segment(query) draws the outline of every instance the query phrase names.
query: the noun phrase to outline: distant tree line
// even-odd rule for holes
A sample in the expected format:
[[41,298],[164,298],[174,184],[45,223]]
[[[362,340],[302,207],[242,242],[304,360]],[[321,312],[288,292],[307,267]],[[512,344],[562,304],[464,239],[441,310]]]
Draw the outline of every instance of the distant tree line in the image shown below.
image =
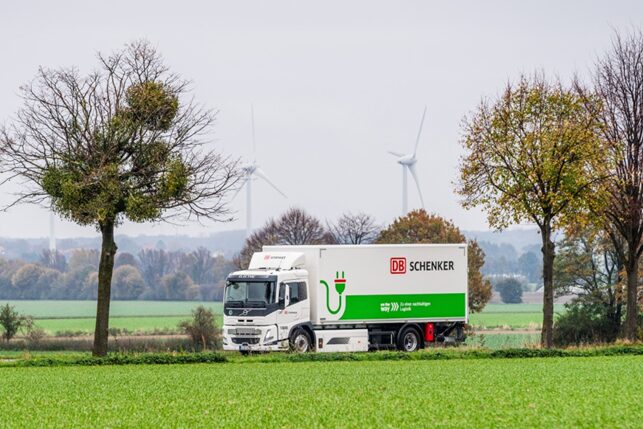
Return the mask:
[[[127,252],[118,253],[115,260],[115,266],[112,282],[112,298],[119,300],[201,300],[212,301],[221,300],[225,278],[234,268],[231,261],[204,248],[200,247],[192,252],[170,251],[159,249],[143,249],[135,255]],[[19,260],[0,260],[0,299],[96,299],[97,295],[98,269],[100,252],[93,249],[77,249],[66,255],[60,252],[43,251],[39,261],[31,263]]]

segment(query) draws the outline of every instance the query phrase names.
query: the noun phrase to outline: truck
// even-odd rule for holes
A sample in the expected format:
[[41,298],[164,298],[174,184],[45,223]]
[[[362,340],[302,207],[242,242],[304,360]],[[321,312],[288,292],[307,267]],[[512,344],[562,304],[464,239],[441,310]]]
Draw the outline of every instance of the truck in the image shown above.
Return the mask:
[[386,349],[395,349],[410,352],[438,343],[456,344],[464,341],[464,326],[468,320],[468,271],[466,243],[457,244],[369,245],[308,245],[264,246],[261,252],[254,253],[247,269],[230,273],[226,281],[223,306],[223,349],[246,353],[290,350],[296,352],[353,352]]

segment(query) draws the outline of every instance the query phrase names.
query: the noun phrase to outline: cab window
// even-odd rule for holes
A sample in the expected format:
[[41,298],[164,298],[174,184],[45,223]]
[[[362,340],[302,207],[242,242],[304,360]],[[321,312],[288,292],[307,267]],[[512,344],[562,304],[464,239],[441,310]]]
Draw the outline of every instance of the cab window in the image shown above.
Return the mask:
[[306,285],[305,282],[294,282],[292,283],[288,283],[290,302],[291,305],[296,303],[301,302],[307,299]]

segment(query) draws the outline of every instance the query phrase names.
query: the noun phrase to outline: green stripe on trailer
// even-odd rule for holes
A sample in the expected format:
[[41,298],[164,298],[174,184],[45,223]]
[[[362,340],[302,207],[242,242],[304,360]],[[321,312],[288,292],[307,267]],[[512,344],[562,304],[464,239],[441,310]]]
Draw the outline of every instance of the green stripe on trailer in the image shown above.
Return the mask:
[[446,293],[442,294],[420,294],[380,295],[346,295],[346,305],[345,310],[340,320],[396,319],[423,318],[464,318],[466,311],[466,298],[464,293]]

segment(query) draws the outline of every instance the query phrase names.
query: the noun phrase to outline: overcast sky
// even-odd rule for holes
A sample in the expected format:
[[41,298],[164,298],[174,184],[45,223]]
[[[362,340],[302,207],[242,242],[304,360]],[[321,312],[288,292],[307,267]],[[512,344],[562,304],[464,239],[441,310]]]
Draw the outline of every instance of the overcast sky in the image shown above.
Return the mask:
[[[598,54],[608,48],[613,29],[628,30],[642,26],[643,2],[639,1],[405,1],[401,2],[381,1],[146,1],[72,2],[60,1],[7,1],[0,12],[0,122],[8,123],[21,103],[17,88],[32,78],[40,65],[49,67],[76,66],[86,72],[96,66],[95,53],[118,50],[127,42],[144,37],[157,47],[173,70],[192,80],[194,98],[219,112],[211,141],[223,153],[248,160],[251,155],[250,105],[254,103],[258,162],[271,179],[289,196],[286,200],[261,181],[253,183],[254,227],[291,206],[300,206],[323,219],[331,220],[346,211],[371,213],[384,225],[400,214],[402,170],[387,150],[411,153],[423,107],[427,104],[427,119],[418,151],[418,173],[427,209],[454,220],[462,229],[488,229],[483,212],[462,210],[454,191],[460,148],[461,120],[485,96],[495,97],[508,80],[539,69],[567,80],[575,71],[585,75]],[[48,213],[25,205],[0,214],[0,236],[38,237],[48,235]],[[237,221],[221,224],[175,226],[125,223],[119,233],[208,234],[214,231],[245,228],[245,196],[242,192],[232,204]],[[56,228],[59,237],[94,235],[93,229],[59,221]],[[409,182],[409,207],[420,207],[417,191]],[[0,203],[7,204],[12,187],[0,188]]]

